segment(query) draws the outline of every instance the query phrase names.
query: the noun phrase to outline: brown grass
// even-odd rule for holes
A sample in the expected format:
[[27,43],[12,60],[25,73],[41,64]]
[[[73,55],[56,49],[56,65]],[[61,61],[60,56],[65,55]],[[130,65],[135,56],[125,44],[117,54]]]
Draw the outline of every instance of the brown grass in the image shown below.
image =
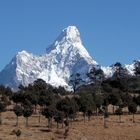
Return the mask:
[[[84,123],[82,115],[78,115],[80,116],[71,124],[70,123],[70,128],[69,132],[67,136],[64,136],[64,128],[59,128],[61,129],[57,130],[55,121],[54,123],[53,121],[53,129],[49,129],[46,127],[47,123],[47,120],[43,117],[41,117],[41,122],[39,125],[38,121],[38,117],[37,115],[33,115],[33,116],[29,118],[29,127],[25,127],[25,118],[23,117],[19,117],[19,128],[22,132],[21,136],[19,140],[61,140],[65,139],[70,140],[140,140],[140,115],[135,115],[135,117],[136,123],[132,123],[132,115],[123,115],[122,118],[122,123],[118,123],[118,116],[110,116],[108,119],[108,123],[107,121],[108,128],[104,128],[103,125],[103,117],[101,116],[97,118],[96,116],[91,117],[91,121]],[[7,112],[2,113],[3,121],[3,123],[0,127],[0,140],[16,140],[16,136],[11,132],[16,128],[15,123],[16,125],[16,117],[14,113],[12,112],[7,111]]]

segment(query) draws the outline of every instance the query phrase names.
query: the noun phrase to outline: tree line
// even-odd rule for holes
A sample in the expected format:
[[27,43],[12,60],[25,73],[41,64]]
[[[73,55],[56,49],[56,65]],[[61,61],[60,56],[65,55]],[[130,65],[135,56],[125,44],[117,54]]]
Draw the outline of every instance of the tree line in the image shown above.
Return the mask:
[[[104,120],[104,125],[105,129],[107,127],[106,120],[109,116],[108,107],[111,104],[113,107],[113,112],[112,114],[119,116],[119,120],[121,123],[121,116],[127,112],[123,112],[123,108],[127,107],[129,112],[126,113],[132,114],[133,118],[133,124],[135,120],[134,114],[138,113],[137,107],[140,106],[140,62],[136,61],[135,64],[135,75],[130,76],[126,69],[122,65],[122,64],[118,62],[113,65],[114,69],[114,73],[111,78],[106,78],[103,72],[99,66],[91,68],[87,74],[88,78],[88,83],[86,83],[82,80],[81,75],[77,73],[72,75],[69,84],[73,87],[73,92],[67,91],[62,87],[55,88],[48,84],[42,79],[38,79],[32,84],[30,84],[26,87],[20,85],[18,91],[14,92],[8,87],[0,86],[0,124],[2,124],[2,112],[7,111],[9,105],[13,104],[13,108],[11,111],[15,112],[16,118],[16,126],[19,126],[18,119],[21,116],[25,117],[26,121],[25,125],[28,127],[29,125],[28,119],[31,115],[36,114],[38,115],[38,122],[40,123],[42,114],[48,120],[47,127],[52,129],[52,122],[55,121],[57,128],[64,127],[65,129],[65,135],[67,135],[69,128],[69,123],[71,123],[75,120],[79,113],[79,112],[83,112],[83,120],[85,123],[87,118],[90,121],[92,115],[97,116],[103,116]],[[114,106],[118,106],[116,110]]]

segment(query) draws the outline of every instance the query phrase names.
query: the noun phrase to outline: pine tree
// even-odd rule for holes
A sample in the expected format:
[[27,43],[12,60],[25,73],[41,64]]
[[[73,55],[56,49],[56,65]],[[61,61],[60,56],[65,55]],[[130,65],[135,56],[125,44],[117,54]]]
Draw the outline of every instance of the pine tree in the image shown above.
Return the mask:
[[0,126],[2,123],[2,112],[4,112],[6,108],[6,104],[4,102],[0,101]]
[[69,83],[70,86],[72,86],[74,94],[76,91],[76,90],[78,87],[79,86],[84,82],[82,79],[80,74],[78,73],[71,75]]
[[50,107],[46,107],[42,112],[42,116],[43,114],[48,120],[48,128],[51,128],[52,126],[51,121],[54,115],[55,111],[53,107],[49,106]]
[[128,108],[129,112],[133,114],[133,123],[135,123],[135,120],[134,115],[137,111],[137,107],[136,103],[133,102],[129,104]]
[[123,113],[122,108],[120,106],[115,112],[115,114],[119,116],[119,121],[121,124],[121,116]]
[[24,104],[23,107],[24,105],[23,111],[23,115],[26,119],[26,127],[28,127],[28,118],[32,115],[33,111],[33,106],[32,108],[31,104]]
[[17,118],[16,126],[18,126],[18,117],[23,115],[23,109],[20,105],[16,105],[13,109],[14,113],[16,114]]

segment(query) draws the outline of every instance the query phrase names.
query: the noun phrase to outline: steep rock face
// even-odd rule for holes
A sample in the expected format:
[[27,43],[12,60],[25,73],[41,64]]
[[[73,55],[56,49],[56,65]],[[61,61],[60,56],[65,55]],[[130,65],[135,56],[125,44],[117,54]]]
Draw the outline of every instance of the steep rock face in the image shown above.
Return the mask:
[[86,74],[91,66],[93,66],[97,65],[96,61],[93,60],[84,47],[80,38],[80,34],[78,30],[75,26],[69,26],[61,32],[61,33],[52,45],[48,46],[50,47],[46,49],[46,54],[38,56],[32,54],[25,51],[19,52],[17,54],[7,66],[1,71],[0,76],[0,84],[5,84],[3,85],[9,86],[15,89],[17,88],[19,84],[26,86],[30,83],[34,83],[32,82],[39,78],[40,78],[44,80],[48,83],[56,87],[61,86],[68,88],[68,83],[70,76],[74,73],[80,73],[82,76],[82,78],[86,78]]

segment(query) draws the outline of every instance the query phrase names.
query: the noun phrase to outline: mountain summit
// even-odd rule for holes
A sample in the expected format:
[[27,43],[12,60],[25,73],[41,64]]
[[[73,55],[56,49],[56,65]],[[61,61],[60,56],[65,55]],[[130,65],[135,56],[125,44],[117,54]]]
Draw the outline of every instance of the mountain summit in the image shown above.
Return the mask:
[[81,42],[80,35],[80,34],[78,30],[75,26],[68,26],[68,27],[64,29],[60,35],[57,40],[62,40],[63,39],[71,41],[69,42],[75,42],[73,43],[77,42]]
[[53,44],[49,46],[46,50],[46,54],[38,56],[32,54],[25,51],[18,52],[8,65],[0,72],[0,84],[4,85],[9,86],[14,89],[18,89],[16,88],[21,84],[25,86],[26,86],[30,83],[33,83],[36,79],[40,78],[44,80],[48,83],[56,87],[61,86],[68,88],[68,83],[71,75],[75,73],[80,73],[82,76],[82,78],[86,78],[86,74],[89,70],[90,67],[94,65],[94,66],[98,64],[94,61],[85,48],[82,43],[78,29],[74,26],[68,26],[68,27],[64,29],[54,42]]

